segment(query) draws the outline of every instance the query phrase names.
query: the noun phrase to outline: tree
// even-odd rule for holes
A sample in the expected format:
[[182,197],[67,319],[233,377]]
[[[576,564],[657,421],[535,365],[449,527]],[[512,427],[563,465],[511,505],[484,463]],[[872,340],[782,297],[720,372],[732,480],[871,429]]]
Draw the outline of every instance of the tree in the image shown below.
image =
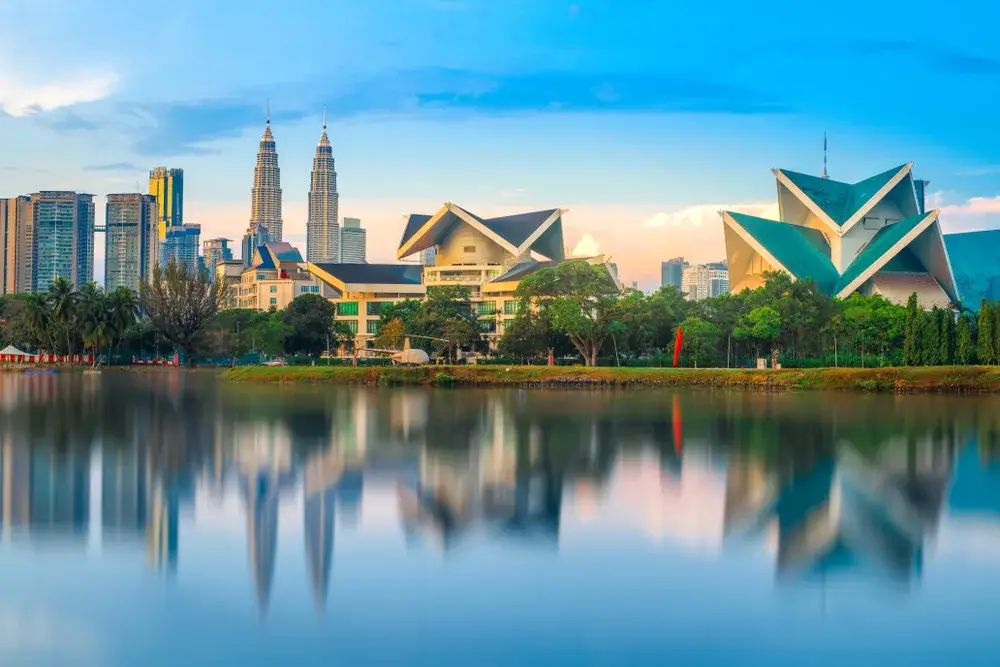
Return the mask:
[[994,337],[994,330],[995,318],[993,313],[994,307],[984,299],[981,302],[978,320],[977,353],[979,363],[986,365],[993,365],[996,361],[996,351]]
[[967,313],[962,313],[958,320],[956,349],[955,358],[958,364],[967,365],[973,361],[973,350],[971,325]]
[[715,345],[719,335],[719,329],[713,324],[698,317],[688,317],[679,326],[683,332],[683,341],[682,348],[683,352],[696,368],[709,362],[713,359],[715,351]]
[[906,366],[913,366],[920,364],[919,338],[921,331],[919,325],[919,312],[917,296],[915,292],[908,298],[904,331],[903,358],[903,364]]
[[[410,312],[406,321],[406,333],[416,335],[443,339],[451,342],[443,344],[439,341],[435,341],[413,338],[410,345],[427,350],[432,356],[444,352],[454,359],[457,348],[467,348],[473,350],[483,350],[485,345],[478,319],[472,307],[470,288],[463,286],[429,287],[427,297],[415,310]],[[399,313],[404,309],[388,309]]]
[[374,338],[374,343],[377,348],[394,350],[402,348],[404,343],[404,336],[406,327],[405,320],[401,317],[396,317],[388,321],[383,321],[380,327],[379,334]]
[[52,336],[53,344],[56,340],[65,341],[65,348],[61,351],[66,354],[72,354],[72,339],[76,317],[76,294],[71,283],[65,278],[58,276],[52,282],[48,288],[47,297],[50,315],[49,326],[57,329]]
[[318,294],[304,294],[294,299],[284,311],[284,324],[289,327],[288,335],[284,342],[286,351],[292,354],[301,353],[316,357],[326,350],[330,340],[334,319],[334,307],[332,303]]
[[742,318],[732,334],[735,338],[749,342],[756,358],[760,357],[761,348],[769,352],[771,347],[781,333],[781,321],[779,313],[774,309],[768,306],[762,306],[753,309],[747,315]]
[[522,280],[515,295],[534,304],[550,318],[553,328],[566,334],[588,366],[596,365],[598,353],[609,335],[611,323],[619,312],[618,306],[619,288],[604,265],[593,265],[584,260],[573,260],[539,270]]
[[953,312],[948,308],[938,310],[939,320],[939,339],[940,351],[938,356],[940,364],[947,365],[952,364],[954,360],[955,338],[955,325]]
[[926,366],[932,366],[941,364],[939,357],[940,349],[940,333],[939,310],[936,306],[931,312],[921,311],[921,362]]
[[159,335],[172,347],[185,353],[190,360],[198,345],[205,328],[218,311],[223,301],[225,285],[223,281],[210,281],[203,272],[193,275],[172,261],[164,269],[157,264],[150,279],[140,285],[140,303]]
[[106,295],[106,302],[109,319],[109,335],[113,338],[119,353],[127,331],[136,323],[139,312],[139,306],[137,295],[131,290],[124,286],[118,286],[114,291]]

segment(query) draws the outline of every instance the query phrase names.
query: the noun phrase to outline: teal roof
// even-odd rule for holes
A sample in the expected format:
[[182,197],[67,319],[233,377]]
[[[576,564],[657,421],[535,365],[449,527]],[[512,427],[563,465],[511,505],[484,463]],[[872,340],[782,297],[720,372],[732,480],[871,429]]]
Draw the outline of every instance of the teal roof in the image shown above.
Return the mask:
[[838,274],[829,257],[829,246],[821,232],[813,229],[734,212],[726,212],[736,222],[775,258],[787,270],[798,279],[811,278],[816,282],[821,291],[828,294],[832,293],[838,279]]
[[780,171],[815,203],[839,226],[844,224],[906,165],[901,165],[892,169],[866,179],[852,185],[830,179],[813,176],[785,170]]
[[981,301],[1000,301],[1000,229],[950,234],[943,236],[955,278],[959,296],[963,306],[978,311]]
[[932,215],[934,211],[907,218],[882,228],[862,250],[846,270],[837,284],[835,292],[838,293],[886,254],[889,250],[907,234]]

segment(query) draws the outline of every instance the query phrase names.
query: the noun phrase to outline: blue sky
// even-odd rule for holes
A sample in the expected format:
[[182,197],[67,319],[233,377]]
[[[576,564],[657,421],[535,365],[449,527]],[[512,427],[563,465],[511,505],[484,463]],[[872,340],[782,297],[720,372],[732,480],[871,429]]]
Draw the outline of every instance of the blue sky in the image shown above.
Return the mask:
[[241,237],[248,220],[254,158],[269,97],[282,172],[286,235],[304,246],[305,199],[323,105],[327,105],[344,215],[360,217],[369,231],[370,260],[391,260],[406,212],[432,212],[449,200],[483,214],[557,206],[567,208],[567,245],[612,253],[626,279],[654,285],[660,260],[680,254],[700,262],[724,255],[718,207],[739,205],[765,214],[774,204],[773,166],[818,173],[822,167],[822,134],[830,133],[830,176],[851,182],[912,159],[917,176],[928,179],[946,231],[1000,226],[1000,134],[996,130],[1000,91],[1000,49],[995,40],[996,11],[984,2],[835,3],[670,2],[655,0],[382,0],[374,4],[343,0],[176,0],[157,8],[130,0],[0,0],[0,23],[8,27],[0,44],[0,196],[61,187],[99,194],[98,217],[103,217],[103,194],[144,187],[149,167],[162,164],[186,169],[187,221],[202,223],[205,236]]

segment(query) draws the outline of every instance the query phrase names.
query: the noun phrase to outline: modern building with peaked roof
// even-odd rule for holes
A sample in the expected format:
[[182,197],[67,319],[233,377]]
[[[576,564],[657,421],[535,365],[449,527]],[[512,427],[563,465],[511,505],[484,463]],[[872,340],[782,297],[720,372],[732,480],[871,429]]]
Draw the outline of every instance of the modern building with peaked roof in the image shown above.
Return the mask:
[[926,211],[912,175],[912,162],[852,184],[780,169],[773,170],[777,183],[779,220],[770,220],[730,211],[722,211],[731,287],[733,293],[763,285],[765,272],[782,270],[796,279],[813,279],[824,293],[843,299],[855,292],[882,294],[893,302],[902,303],[915,291],[922,306],[947,306],[961,301],[938,219],[939,210]]
[[237,307],[264,310],[285,308],[295,297],[309,293],[320,293],[319,283],[303,268],[304,263],[299,251],[286,242],[266,243],[256,248],[252,255],[249,267],[242,272],[236,297]]

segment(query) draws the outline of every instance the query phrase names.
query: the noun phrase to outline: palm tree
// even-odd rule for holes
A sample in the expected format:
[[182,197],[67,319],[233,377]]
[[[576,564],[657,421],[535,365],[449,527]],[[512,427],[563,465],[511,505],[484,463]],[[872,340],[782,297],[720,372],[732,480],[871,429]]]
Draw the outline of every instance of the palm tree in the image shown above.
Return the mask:
[[51,311],[45,295],[40,293],[31,293],[25,297],[24,315],[28,330],[39,344],[47,343],[49,350],[54,352],[54,341],[52,337],[53,331],[51,325]]
[[86,349],[89,349],[93,355],[92,368],[96,367],[100,350],[104,345],[110,343],[110,327],[107,319],[103,318],[94,321],[89,324],[83,336],[83,341]]
[[137,296],[133,291],[124,286],[118,286],[115,290],[106,296],[107,311],[109,316],[109,337],[115,341],[118,354],[127,331],[136,323],[139,307]]
[[[77,328],[81,333],[85,348],[91,349],[100,347],[108,337],[109,327],[109,314],[107,309],[106,298],[102,289],[91,281],[84,286],[76,296],[76,320]],[[98,350],[94,349],[96,359]]]
[[50,323],[58,326],[65,336],[66,350],[67,355],[72,353],[72,345],[71,338],[77,313],[76,308],[77,296],[73,289],[73,285],[67,280],[61,276],[55,278],[48,288],[47,299],[51,314]]

